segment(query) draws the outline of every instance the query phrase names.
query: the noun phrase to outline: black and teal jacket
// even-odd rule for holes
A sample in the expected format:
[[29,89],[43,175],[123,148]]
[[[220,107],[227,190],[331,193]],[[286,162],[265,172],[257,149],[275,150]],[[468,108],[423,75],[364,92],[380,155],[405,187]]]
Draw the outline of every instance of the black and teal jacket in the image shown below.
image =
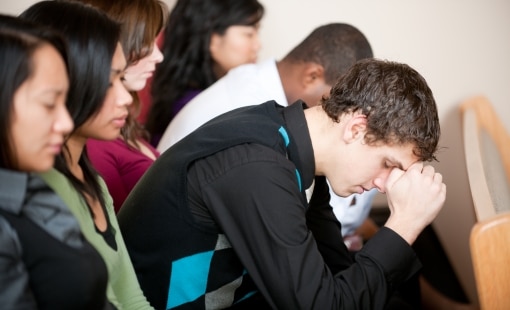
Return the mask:
[[[324,178],[317,178],[313,198],[308,205],[304,192],[314,181],[314,157],[302,104],[295,104],[284,108],[271,101],[260,105],[237,109],[211,120],[163,153],[142,178],[124,203],[119,214],[119,223],[142,289],[153,306],[158,309],[220,309],[224,308],[255,309],[273,308],[278,309],[382,309],[394,288],[416,271],[419,264],[407,243],[389,229],[383,229],[357,256],[353,263],[341,238],[340,227],[329,207],[329,192]],[[388,250],[399,255],[387,255]]]

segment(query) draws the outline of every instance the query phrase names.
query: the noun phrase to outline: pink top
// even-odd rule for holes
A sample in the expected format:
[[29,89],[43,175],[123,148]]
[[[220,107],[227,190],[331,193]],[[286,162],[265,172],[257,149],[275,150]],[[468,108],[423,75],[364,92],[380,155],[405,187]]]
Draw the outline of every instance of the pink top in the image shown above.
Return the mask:
[[[115,211],[118,212],[124,201],[131,190],[149,167],[153,163],[153,159],[147,156],[137,149],[129,147],[121,138],[111,141],[104,141],[88,139],[87,144],[87,151],[92,164],[94,167],[104,179],[110,193],[113,199]],[[155,148],[143,141],[144,145],[150,149],[157,158],[160,154]]]

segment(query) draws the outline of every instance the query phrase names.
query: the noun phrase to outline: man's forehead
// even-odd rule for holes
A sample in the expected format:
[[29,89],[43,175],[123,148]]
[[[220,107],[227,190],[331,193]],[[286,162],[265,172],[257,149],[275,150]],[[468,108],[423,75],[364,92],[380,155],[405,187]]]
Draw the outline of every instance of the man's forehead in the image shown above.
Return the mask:
[[388,146],[390,151],[386,157],[388,161],[389,161],[395,166],[404,171],[408,169],[412,164],[416,163],[420,159],[413,153],[414,146],[410,144],[404,145],[396,145]]

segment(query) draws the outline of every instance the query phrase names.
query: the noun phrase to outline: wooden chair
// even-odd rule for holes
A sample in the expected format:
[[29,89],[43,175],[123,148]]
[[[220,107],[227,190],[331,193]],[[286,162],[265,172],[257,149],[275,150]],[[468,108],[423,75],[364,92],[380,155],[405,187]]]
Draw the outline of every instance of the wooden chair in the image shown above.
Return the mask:
[[510,137],[487,98],[480,96],[468,100],[461,105],[463,139],[469,183],[475,211],[476,222],[470,233],[470,247],[479,301],[482,310],[505,309],[510,309]]
[[479,302],[482,310],[506,310],[510,309],[510,213],[506,212],[476,223],[471,231],[470,242],[471,254],[474,271]]

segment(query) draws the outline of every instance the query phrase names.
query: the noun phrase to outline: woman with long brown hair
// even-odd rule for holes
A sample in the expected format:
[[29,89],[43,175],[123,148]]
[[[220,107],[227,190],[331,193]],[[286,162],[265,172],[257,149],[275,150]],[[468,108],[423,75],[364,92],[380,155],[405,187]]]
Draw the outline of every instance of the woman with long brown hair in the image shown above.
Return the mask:
[[130,191],[153,162],[159,155],[158,151],[148,143],[148,134],[136,119],[140,108],[140,104],[137,92],[142,89],[155,70],[157,64],[163,60],[163,56],[155,41],[158,34],[164,26],[168,13],[166,4],[159,0],[114,0],[110,1],[96,0],[79,0],[80,2],[92,5],[102,10],[111,18],[119,23],[121,27],[120,41],[126,56],[127,64],[123,80],[123,84],[133,97],[133,103],[129,109],[129,115],[119,137],[112,141],[93,139],[88,139],[87,148],[90,159],[95,168],[104,179],[113,199],[115,211],[118,212]]

